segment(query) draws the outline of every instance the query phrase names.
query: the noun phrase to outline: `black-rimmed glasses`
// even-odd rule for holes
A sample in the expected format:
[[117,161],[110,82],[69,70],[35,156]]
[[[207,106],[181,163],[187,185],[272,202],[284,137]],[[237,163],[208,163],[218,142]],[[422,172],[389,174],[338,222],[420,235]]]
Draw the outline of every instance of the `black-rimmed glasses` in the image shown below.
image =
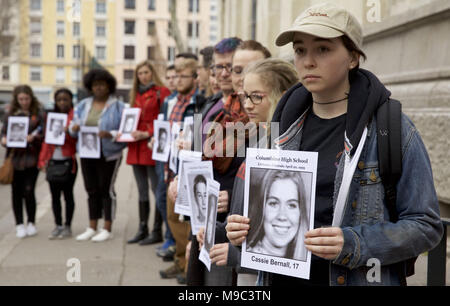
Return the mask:
[[223,72],[224,68],[227,72],[227,73],[231,73],[232,69],[232,65],[231,64],[227,64],[225,65],[214,65],[213,68],[215,74],[219,74]]
[[267,96],[267,94],[261,93],[253,93],[249,95],[248,94],[244,92],[240,92],[239,94],[238,92],[238,97],[241,103],[244,104],[246,99],[250,99],[250,100],[254,105],[258,105],[262,103],[263,98]]

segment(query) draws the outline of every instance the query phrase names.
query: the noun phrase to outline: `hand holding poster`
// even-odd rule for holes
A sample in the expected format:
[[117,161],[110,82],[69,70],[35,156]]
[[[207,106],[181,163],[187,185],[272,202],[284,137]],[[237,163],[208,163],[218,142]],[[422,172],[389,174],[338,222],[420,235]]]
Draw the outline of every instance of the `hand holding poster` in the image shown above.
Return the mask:
[[79,149],[80,158],[99,159],[101,155],[100,146],[99,129],[98,127],[82,126],[80,129],[80,139],[81,141]]
[[27,148],[27,140],[29,125],[29,118],[22,116],[8,116],[7,137],[7,147],[20,148]]
[[167,162],[169,157],[170,149],[170,122],[166,121],[160,121],[154,120],[155,141],[152,153],[152,159],[157,160],[163,162]]
[[212,179],[207,179],[207,187],[206,185],[207,193],[207,199],[206,222],[204,239],[204,243],[202,247],[199,255],[199,259],[204,263],[209,271],[211,266],[211,260],[209,254],[211,249],[214,245],[215,241],[215,233],[217,214],[219,191],[220,193],[220,184]]
[[191,162],[200,161],[202,157],[202,153],[193,151],[181,150],[179,153],[178,178],[178,184],[177,188],[178,192],[174,208],[174,212],[181,215],[190,216],[191,214],[191,209],[188,198],[187,189],[184,173],[184,165]]
[[119,129],[120,137],[116,140],[119,142],[131,142],[135,141],[134,137],[131,135],[135,130],[136,132],[137,128],[141,111],[141,109],[139,108],[128,108],[123,110],[121,121]]
[[198,162],[186,163],[183,168],[184,173],[188,198],[191,209],[190,219],[192,232],[193,236],[197,234],[200,228],[205,226],[206,218],[207,194],[207,179],[213,179],[212,161],[202,161]]
[[247,237],[242,246],[241,266],[296,277],[308,279],[310,274],[311,254],[304,245],[304,236],[306,232],[314,228],[314,209],[318,154],[314,152],[289,151],[258,149],[248,149],[247,154],[245,178],[245,184],[244,215],[250,219],[250,229]]
[[45,142],[49,144],[59,145],[60,146],[64,145],[65,141],[65,135],[66,137],[65,128],[67,124],[68,115],[63,113],[57,113],[49,112],[47,118],[46,125],[45,138]]

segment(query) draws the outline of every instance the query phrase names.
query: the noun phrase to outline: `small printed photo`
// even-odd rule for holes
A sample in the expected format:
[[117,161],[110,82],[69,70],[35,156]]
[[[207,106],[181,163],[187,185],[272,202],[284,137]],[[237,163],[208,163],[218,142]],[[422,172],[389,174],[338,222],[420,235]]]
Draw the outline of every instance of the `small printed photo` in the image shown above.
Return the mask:
[[152,158],[159,161],[166,162],[169,160],[170,149],[171,140],[170,127],[170,123],[167,121],[155,121],[154,122],[155,140],[152,153]]
[[66,133],[65,132],[65,128],[67,121],[68,115],[59,113],[48,113],[47,120],[45,136],[45,142],[49,144],[60,145],[64,145]]
[[177,142],[180,132],[180,127],[179,123],[175,122],[172,124],[171,133],[171,145],[169,163],[169,168],[175,173],[177,173],[178,159],[178,155],[179,151],[177,146]]
[[210,272],[211,266],[210,250],[214,246],[215,242],[215,233],[217,216],[219,189],[220,191],[220,183],[211,179],[207,179],[206,187],[207,191],[206,223],[205,226],[204,239],[204,243],[200,251],[199,260],[203,262],[208,270]]
[[130,135],[137,130],[137,127],[139,122],[140,114],[141,110],[138,108],[128,108],[123,111],[120,125],[119,130],[119,131],[121,135],[118,139],[117,141],[122,142],[134,142],[134,138]]
[[188,142],[192,142],[194,137],[193,131],[194,127],[193,117],[186,117],[183,124],[183,128],[182,132],[183,132],[182,136],[183,140]]
[[191,193],[193,202],[190,202],[194,205],[192,207],[193,215],[191,216],[197,224],[205,224],[206,218],[207,197],[206,182],[206,178],[204,174],[196,174],[194,175],[188,175],[190,183],[191,182],[193,183],[188,185],[192,188]]
[[27,148],[27,140],[29,124],[29,118],[20,116],[12,116],[8,118],[7,137],[7,147],[23,148]]
[[81,127],[80,134],[80,158],[84,158],[99,159],[101,155],[100,148],[100,139],[98,135],[99,132],[98,127]]
[[129,134],[133,132],[136,119],[135,115],[126,115],[125,117],[125,121],[124,126],[122,130],[122,133],[125,134]]
[[203,161],[201,162],[195,162],[184,164],[185,170],[184,174],[185,176],[187,193],[191,209],[191,213],[190,217],[192,233],[196,235],[201,227],[205,227],[206,223],[206,217],[208,200],[207,183],[207,179],[213,179],[212,161]]
[[158,132],[158,145],[156,149],[156,150],[158,154],[163,154],[165,151],[167,146],[166,145],[168,142],[169,136],[167,130],[167,129],[161,127]]
[[257,168],[251,168],[249,192],[252,196],[249,199],[249,208],[250,228],[247,239],[247,252],[268,255],[306,262],[307,250],[304,244],[304,235],[308,230],[310,222],[309,212],[312,174],[307,172]]
[[207,219],[206,223],[205,232],[205,248],[208,253],[209,253],[214,244],[215,232],[215,227],[217,214],[218,198],[215,194],[208,193]]
[[201,162],[202,154],[201,152],[183,150],[179,150],[179,159],[177,175],[179,176],[177,188],[178,192],[175,203],[174,210],[175,213],[184,215],[185,216],[191,216],[192,212],[189,197],[186,177],[185,172],[190,170],[189,164],[195,162]]

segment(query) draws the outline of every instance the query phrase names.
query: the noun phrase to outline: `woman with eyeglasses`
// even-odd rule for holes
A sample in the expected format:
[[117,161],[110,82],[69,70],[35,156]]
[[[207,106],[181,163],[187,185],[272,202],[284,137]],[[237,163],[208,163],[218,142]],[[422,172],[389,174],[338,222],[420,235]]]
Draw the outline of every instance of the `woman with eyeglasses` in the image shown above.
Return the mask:
[[[254,123],[257,128],[262,125],[259,123],[266,123],[270,122],[274,110],[283,93],[298,82],[298,76],[292,64],[279,59],[266,59],[250,64],[243,73],[244,78],[242,91],[238,95],[240,103],[243,105],[251,123]],[[210,255],[212,262],[219,266],[227,266],[235,268],[238,273],[237,285],[255,285],[256,281],[256,271],[247,269],[240,268],[240,248],[234,246],[227,242],[225,226],[226,222],[222,223],[217,223],[216,230],[216,244],[211,250]],[[240,168],[234,180],[233,193],[228,215],[242,215],[244,202],[244,175],[245,163],[243,163]],[[270,131],[258,131],[266,134],[268,138]],[[200,235],[199,240],[203,239]]]

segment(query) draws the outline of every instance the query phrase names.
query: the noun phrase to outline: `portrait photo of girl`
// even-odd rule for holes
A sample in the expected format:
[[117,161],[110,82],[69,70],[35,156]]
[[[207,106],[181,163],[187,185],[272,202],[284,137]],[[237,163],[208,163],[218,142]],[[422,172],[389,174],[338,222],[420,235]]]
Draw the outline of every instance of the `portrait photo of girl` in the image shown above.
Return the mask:
[[306,192],[303,176],[312,178],[311,174],[297,171],[291,171],[256,168],[252,168],[250,174],[250,193],[252,196],[249,201],[249,217],[251,221],[247,244],[247,252],[268,255],[302,261],[306,261],[307,251],[303,243],[304,235],[308,229],[309,219],[309,196]]

